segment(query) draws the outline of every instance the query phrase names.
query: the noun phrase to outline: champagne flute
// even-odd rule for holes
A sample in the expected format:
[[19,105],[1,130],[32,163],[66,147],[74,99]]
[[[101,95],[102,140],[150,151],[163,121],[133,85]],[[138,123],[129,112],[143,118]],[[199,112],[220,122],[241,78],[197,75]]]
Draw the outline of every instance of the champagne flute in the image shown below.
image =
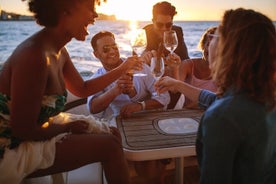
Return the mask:
[[[165,68],[164,63],[164,59],[161,57],[152,57],[151,60],[151,64],[150,66],[151,72],[156,81],[157,81],[163,76]],[[155,92],[151,95],[156,96],[158,95],[157,92]]]
[[[133,52],[134,55],[141,56],[141,55],[146,48],[147,44],[147,40],[146,33],[144,29],[138,29],[133,32],[133,35],[131,39],[131,45]],[[148,74],[143,73],[140,71],[134,71],[133,77],[134,76],[145,76]]]
[[169,52],[170,50],[170,54],[172,54],[177,47],[178,45],[178,41],[176,33],[174,30],[169,30],[171,31],[166,31],[165,30],[163,40],[164,46]]

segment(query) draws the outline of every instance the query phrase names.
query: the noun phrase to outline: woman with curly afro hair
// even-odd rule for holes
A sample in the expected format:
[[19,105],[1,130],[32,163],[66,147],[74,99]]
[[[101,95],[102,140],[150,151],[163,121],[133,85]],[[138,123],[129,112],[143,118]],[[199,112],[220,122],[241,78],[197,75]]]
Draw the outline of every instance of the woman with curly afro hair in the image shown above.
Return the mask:
[[83,42],[89,33],[87,29],[88,25],[93,24],[97,15],[95,7],[101,0],[28,0],[29,10],[33,13],[37,23],[42,26],[42,29],[25,40],[17,47],[5,63],[0,75],[0,183],[19,183],[24,177],[35,177],[53,174],[72,170],[91,163],[98,162],[102,163],[108,183],[129,183],[128,169],[121,143],[121,139],[118,129],[110,127],[110,133],[91,134],[87,133],[88,124],[84,121],[74,121],[64,124],[48,123],[50,117],[57,115],[63,110],[66,100],[67,90],[79,97],[86,97],[103,89],[130,69],[142,69],[142,63],[137,62],[136,58],[124,63],[108,73],[98,78],[84,81],[74,66],[65,45],[73,38]]

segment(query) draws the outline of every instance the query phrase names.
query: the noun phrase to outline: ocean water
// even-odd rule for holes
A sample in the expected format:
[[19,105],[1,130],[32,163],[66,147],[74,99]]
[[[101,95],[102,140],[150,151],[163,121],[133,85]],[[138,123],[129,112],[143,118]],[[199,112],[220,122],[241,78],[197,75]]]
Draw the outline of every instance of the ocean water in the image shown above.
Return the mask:
[[[118,44],[121,56],[124,57],[131,55],[130,38],[130,32],[133,26],[127,21],[111,21],[103,20],[101,21],[96,21],[94,25],[88,27],[90,34],[87,36],[85,41],[83,42],[75,40],[74,39],[66,45],[73,62],[77,69],[81,74],[84,78],[88,77],[100,67],[101,63],[94,57],[92,53],[92,49],[90,45],[90,41],[92,36],[99,31],[104,30],[110,31],[114,33]],[[7,59],[11,54],[18,44],[34,33],[43,28],[39,26],[33,21],[0,21],[0,67]],[[209,27],[218,25],[220,22],[212,21],[176,21],[175,24],[176,25],[183,27],[184,37],[188,50],[190,58],[201,57],[201,53],[197,46],[203,32]],[[141,28],[151,22],[144,21],[142,22],[137,22],[136,28]]]

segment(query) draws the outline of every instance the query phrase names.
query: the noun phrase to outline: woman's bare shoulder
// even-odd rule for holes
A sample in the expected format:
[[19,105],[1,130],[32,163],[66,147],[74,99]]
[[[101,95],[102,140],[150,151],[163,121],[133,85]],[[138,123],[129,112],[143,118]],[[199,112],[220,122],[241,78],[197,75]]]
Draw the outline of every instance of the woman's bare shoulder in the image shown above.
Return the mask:
[[195,59],[186,59],[182,61],[180,67],[181,68],[187,70],[190,68],[192,68],[193,64],[193,60]]
[[8,62],[10,66],[10,68],[14,71],[18,71],[35,72],[33,73],[41,72],[47,70],[48,60],[50,60],[51,59],[47,58],[46,52],[42,45],[36,44],[33,40],[29,39],[31,40],[26,40],[19,45],[17,47],[11,55],[6,62]]

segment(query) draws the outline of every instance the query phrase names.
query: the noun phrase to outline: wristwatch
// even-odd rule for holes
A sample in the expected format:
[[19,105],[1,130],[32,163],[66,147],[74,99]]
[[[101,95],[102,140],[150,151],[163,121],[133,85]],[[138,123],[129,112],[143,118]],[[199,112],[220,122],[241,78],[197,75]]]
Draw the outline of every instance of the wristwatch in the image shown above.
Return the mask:
[[146,105],[144,101],[139,102],[141,101],[136,102],[142,105],[142,110],[145,110],[146,109]]

